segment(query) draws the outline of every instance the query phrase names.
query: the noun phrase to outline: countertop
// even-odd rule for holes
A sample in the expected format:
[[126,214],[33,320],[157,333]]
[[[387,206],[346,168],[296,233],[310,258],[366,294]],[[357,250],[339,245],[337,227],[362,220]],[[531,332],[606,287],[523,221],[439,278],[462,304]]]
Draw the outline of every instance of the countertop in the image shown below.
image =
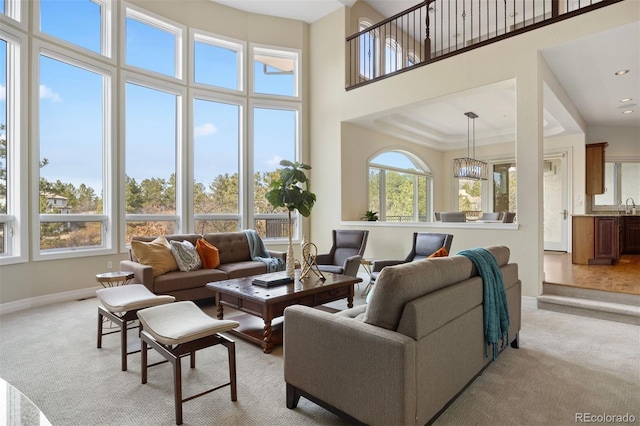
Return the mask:
[[621,213],[621,214],[606,212],[602,212],[604,213],[581,214],[574,214],[571,216],[580,217],[640,217],[640,214],[631,214]]

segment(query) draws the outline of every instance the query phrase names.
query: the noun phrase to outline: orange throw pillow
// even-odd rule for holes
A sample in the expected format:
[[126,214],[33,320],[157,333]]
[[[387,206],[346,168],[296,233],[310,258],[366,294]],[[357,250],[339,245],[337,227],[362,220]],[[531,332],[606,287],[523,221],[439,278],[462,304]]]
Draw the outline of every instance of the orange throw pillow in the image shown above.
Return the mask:
[[428,256],[428,258],[445,257],[449,256],[448,255],[448,252],[446,248],[445,247],[441,247],[440,249]]
[[204,239],[197,239],[196,246],[196,250],[201,259],[203,269],[212,269],[217,268],[220,264],[219,252],[217,248]]

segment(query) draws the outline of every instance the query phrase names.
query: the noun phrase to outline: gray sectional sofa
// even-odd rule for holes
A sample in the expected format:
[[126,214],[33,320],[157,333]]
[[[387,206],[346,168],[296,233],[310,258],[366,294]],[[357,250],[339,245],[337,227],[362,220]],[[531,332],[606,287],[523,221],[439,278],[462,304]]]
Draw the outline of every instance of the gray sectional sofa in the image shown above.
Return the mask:
[[[375,425],[424,425],[432,420],[492,362],[492,345],[485,357],[483,317],[483,282],[469,257],[456,255],[417,261],[384,268],[376,281],[370,303],[334,314],[303,306],[293,306],[286,309],[284,317],[284,377],[287,389],[287,407],[294,409],[301,395],[356,423]],[[509,263],[510,250],[504,246],[493,246],[487,248],[495,257],[502,273],[510,317],[507,341],[517,348],[521,317],[521,282],[518,276],[518,264]]]
[[[246,232],[237,232],[214,233],[206,234],[181,234],[165,235],[168,241],[189,241],[195,246],[198,239],[203,238],[216,247],[219,251],[220,265],[214,269],[200,269],[192,271],[173,271],[154,277],[153,268],[137,262],[131,253],[130,260],[124,260],[120,262],[120,270],[133,272],[135,276],[131,282],[144,284],[151,291],[156,294],[172,295],[178,300],[195,300],[215,297],[214,293],[205,287],[207,283],[217,281],[267,273],[267,267],[265,263],[252,260]],[[286,253],[270,251],[271,256],[285,259]],[[134,237],[135,240],[150,242],[157,237]]]

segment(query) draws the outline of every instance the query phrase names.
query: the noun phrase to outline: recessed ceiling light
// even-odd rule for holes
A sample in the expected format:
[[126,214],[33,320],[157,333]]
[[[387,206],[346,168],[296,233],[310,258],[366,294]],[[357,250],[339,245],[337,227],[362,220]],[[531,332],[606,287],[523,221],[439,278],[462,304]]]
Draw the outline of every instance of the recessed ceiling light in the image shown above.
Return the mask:
[[615,75],[619,75],[618,76],[627,74],[630,71],[627,69],[623,70],[620,70],[616,72],[615,71]]
[[632,110],[627,110],[622,112],[624,114],[629,114],[635,112]]
[[619,103],[620,102],[622,103],[624,102],[628,102],[632,100],[632,98],[623,98],[625,99],[620,99]]

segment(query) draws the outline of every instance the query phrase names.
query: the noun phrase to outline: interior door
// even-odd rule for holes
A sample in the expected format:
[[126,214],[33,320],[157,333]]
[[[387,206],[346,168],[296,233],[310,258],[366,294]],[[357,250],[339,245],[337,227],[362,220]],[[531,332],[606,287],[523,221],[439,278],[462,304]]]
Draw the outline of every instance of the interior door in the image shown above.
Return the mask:
[[555,251],[562,251],[566,252],[568,249],[568,226],[569,222],[568,207],[568,186],[567,155],[564,153],[544,158],[544,250]]

